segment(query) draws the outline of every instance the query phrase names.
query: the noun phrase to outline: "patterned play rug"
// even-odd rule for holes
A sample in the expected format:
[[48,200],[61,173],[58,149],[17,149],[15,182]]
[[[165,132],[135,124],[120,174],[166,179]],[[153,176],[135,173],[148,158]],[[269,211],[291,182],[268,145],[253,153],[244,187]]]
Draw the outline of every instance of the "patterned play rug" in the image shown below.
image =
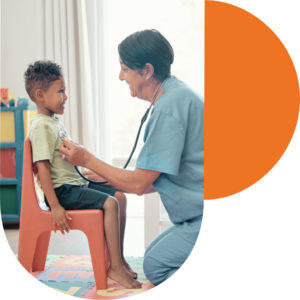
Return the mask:
[[121,286],[114,281],[108,278],[108,288],[105,290],[96,290],[94,283],[94,276],[90,256],[73,256],[51,255],[47,255],[46,267],[43,272],[37,272],[33,274],[39,281],[48,286],[66,294],[83,298],[94,299],[116,299],[123,298],[141,293],[153,287],[153,286],[145,277],[142,266],[142,258],[127,257],[126,260],[138,274],[138,281],[142,282],[143,284],[141,289],[127,289]]

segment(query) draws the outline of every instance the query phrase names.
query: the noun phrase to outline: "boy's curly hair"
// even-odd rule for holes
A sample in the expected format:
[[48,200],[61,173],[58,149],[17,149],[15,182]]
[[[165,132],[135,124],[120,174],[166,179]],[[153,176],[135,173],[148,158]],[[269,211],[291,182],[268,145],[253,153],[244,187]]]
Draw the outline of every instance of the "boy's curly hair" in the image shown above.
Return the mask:
[[55,63],[50,61],[42,61],[40,60],[30,64],[24,74],[25,82],[25,88],[28,94],[33,101],[35,101],[34,97],[34,93],[37,89],[41,89],[45,91],[48,89],[52,82],[57,80],[64,75],[62,73],[61,67]]

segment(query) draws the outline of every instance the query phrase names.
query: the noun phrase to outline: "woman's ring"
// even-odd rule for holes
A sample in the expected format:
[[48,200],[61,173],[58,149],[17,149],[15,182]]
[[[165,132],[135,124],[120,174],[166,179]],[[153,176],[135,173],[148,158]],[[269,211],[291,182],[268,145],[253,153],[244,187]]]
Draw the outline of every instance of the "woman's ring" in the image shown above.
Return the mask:
[[62,157],[63,161],[65,158],[65,154],[63,154]]

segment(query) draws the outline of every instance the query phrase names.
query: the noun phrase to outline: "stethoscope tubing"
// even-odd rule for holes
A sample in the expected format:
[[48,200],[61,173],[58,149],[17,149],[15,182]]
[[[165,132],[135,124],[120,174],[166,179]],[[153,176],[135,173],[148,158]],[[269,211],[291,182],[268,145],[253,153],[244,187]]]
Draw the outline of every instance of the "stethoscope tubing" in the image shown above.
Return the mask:
[[[156,92],[152,100],[150,105],[143,116],[140,124],[132,150],[126,162],[123,167],[123,169],[126,169],[131,160],[136,148],[142,128],[145,122],[146,121],[150,111],[160,91],[163,86],[166,79],[161,83],[161,84],[157,91]],[[75,169],[80,176],[85,180],[91,183],[95,183],[98,184],[103,185],[108,183],[108,181],[97,181],[90,179],[85,176],[79,171],[78,166],[74,166]]]

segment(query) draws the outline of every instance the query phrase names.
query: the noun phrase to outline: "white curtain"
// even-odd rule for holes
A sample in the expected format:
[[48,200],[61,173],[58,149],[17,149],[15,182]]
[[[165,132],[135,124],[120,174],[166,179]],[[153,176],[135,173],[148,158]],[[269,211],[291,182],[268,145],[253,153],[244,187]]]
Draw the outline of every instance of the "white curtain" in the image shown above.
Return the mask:
[[103,13],[102,1],[92,0],[44,0],[44,18],[45,22],[44,33],[45,59],[53,60],[62,66],[67,89],[68,99],[63,117],[63,121],[66,128],[74,141],[81,143],[91,151],[99,155],[105,159],[105,118],[102,118],[102,114],[106,114],[104,96],[104,86],[102,85],[103,73],[102,75],[104,57],[101,45],[103,44],[103,36],[102,11]]

